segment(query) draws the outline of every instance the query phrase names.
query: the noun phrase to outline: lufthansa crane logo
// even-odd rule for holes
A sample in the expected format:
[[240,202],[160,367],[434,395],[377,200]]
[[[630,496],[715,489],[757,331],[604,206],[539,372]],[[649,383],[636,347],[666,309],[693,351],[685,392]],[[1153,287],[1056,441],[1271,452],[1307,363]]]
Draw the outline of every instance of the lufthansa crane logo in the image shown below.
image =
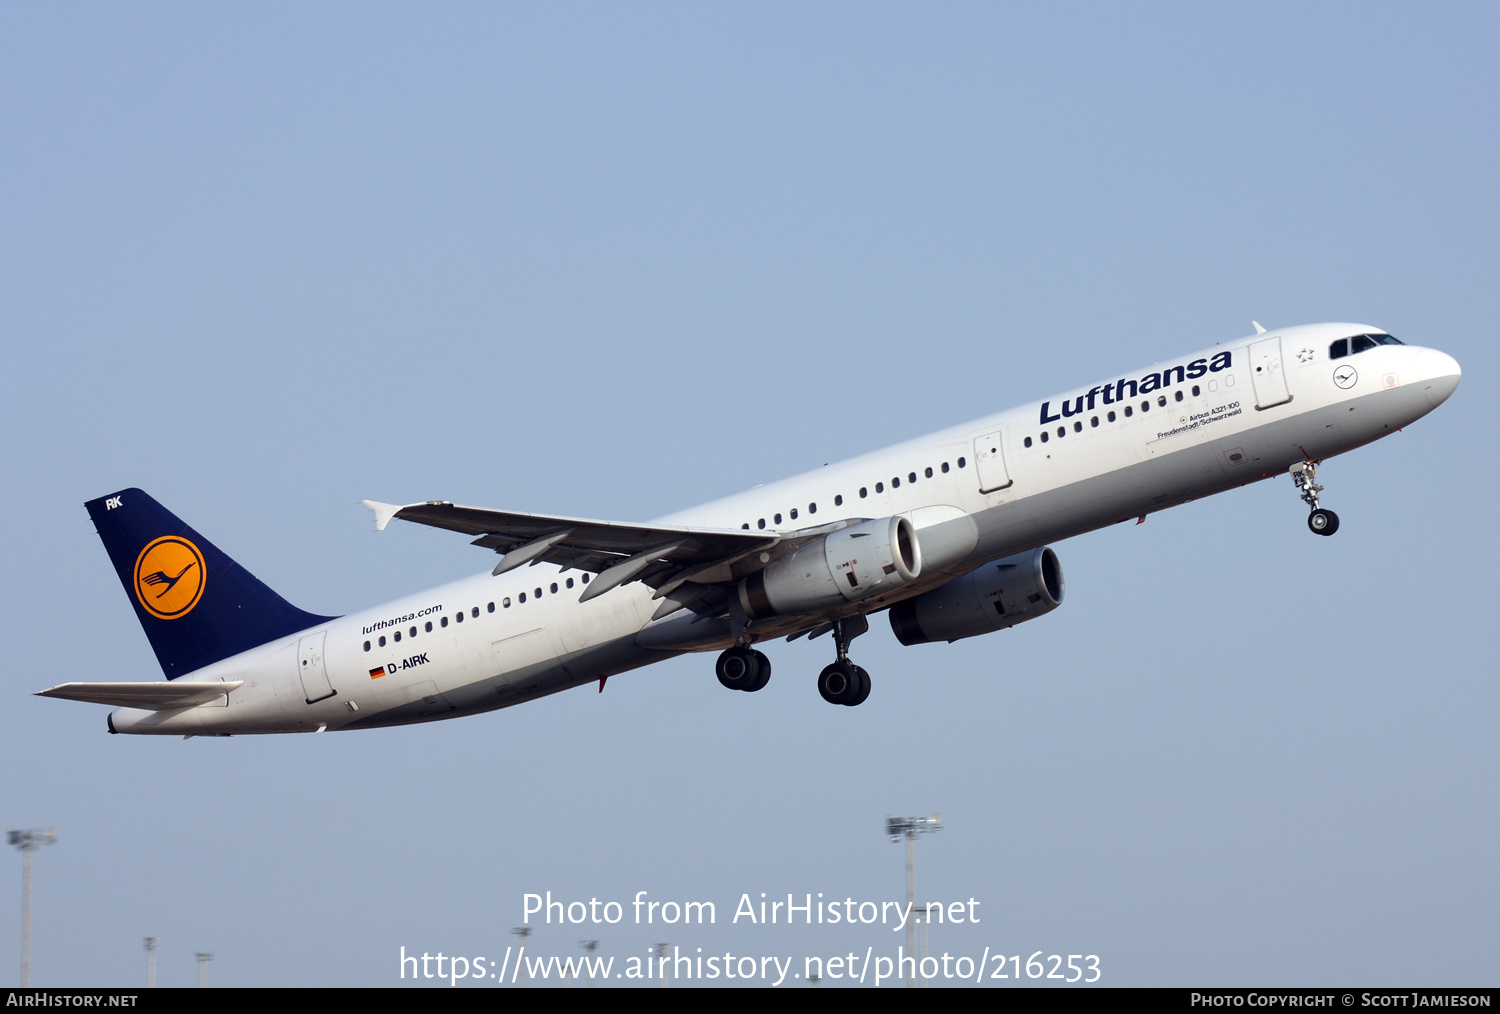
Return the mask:
[[1349,389],[1356,383],[1358,378],[1356,370],[1352,367],[1345,365],[1335,370],[1333,377],[1335,384],[1342,389]]
[[169,620],[180,618],[190,612],[200,600],[204,589],[206,575],[203,555],[196,545],[180,536],[166,536],[153,540],[140,552],[135,567],[135,591],[138,601],[147,612],[160,619]]

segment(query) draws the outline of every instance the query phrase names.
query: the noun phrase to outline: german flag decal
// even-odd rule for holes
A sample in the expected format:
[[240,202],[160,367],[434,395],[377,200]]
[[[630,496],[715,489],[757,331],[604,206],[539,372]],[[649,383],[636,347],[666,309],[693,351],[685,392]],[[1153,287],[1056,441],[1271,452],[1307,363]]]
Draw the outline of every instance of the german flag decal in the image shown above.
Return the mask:
[[371,679],[376,679],[385,675],[386,671],[384,667],[380,667],[369,670],[369,675]]

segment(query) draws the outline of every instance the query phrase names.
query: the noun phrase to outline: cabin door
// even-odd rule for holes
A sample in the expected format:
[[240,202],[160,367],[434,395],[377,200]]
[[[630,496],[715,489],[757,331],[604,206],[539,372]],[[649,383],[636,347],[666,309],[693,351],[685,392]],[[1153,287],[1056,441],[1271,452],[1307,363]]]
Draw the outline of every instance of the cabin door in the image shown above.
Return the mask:
[[1250,364],[1257,409],[1264,409],[1285,403],[1291,400],[1282,364],[1280,335],[1252,343],[1249,348]]
[[999,430],[976,438],[974,442],[974,458],[982,493],[990,493],[1009,487],[1013,481],[1008,473],[1003,452],[1003,430]]

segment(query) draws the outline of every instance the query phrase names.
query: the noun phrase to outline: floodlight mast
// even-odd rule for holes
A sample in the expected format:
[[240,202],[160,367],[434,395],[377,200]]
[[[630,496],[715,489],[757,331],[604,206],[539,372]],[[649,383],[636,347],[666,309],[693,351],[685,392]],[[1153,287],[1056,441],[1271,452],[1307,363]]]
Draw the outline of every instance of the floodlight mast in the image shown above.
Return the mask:
[[159,938],[154,936],[143,937],[143,947],[147,955],[147,988],[155,989],[156,985],[156,954],[159,948]]
[[593,956],[600,942],[596,939],[580,940],[580,945],[585,951],[587,955],[586,962],[587,962],[588,980],[587,986],[590,988],[594,987],[594,973]]
[[195,957],[198,963],[198,984],[199,988],[206,988],[207,984],[207,962],[213,959],[214,954],[207,952],[196,952]]
[[916,936],[914,918],[915,914],[915,840],[920,834],[935,833],[942,829],[941,813],[935,813],[929,818],[904,818],[886,817],[886,831],[892,842],[906,841],[907,921],[907,952],[912,962],[911,969],[907,976],[907,988],[915,988],[917,984]]
[[20,850],[23,855],[22,965],[21,972],[21,986],[25,988],[30,986],[31,895],[32,870],[32,855],[39,847],[56,843],[57,835],[55,828],[45,831],[30,829],[8,831],[8,843]]
[[520,938],[520,949],[518,959],[517,970],[520,976],[520,985],[524,987],[529,986],[529,978],[525,964],[525,951],[527,940],[531,934],[532,930],[531,926],[514,927],[511,932]]

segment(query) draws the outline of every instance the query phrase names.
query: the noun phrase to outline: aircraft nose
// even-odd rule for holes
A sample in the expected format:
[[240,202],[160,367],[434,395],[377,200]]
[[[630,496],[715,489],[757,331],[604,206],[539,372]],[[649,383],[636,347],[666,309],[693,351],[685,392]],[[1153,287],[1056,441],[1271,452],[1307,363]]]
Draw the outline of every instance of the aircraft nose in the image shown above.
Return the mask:
[[1424,351],[1422,372],[1429,399],[1434,407],[1446,401],[1456,389],[1461,379],[1461,368],[1453,357],[1440,351],[1428,349]]

